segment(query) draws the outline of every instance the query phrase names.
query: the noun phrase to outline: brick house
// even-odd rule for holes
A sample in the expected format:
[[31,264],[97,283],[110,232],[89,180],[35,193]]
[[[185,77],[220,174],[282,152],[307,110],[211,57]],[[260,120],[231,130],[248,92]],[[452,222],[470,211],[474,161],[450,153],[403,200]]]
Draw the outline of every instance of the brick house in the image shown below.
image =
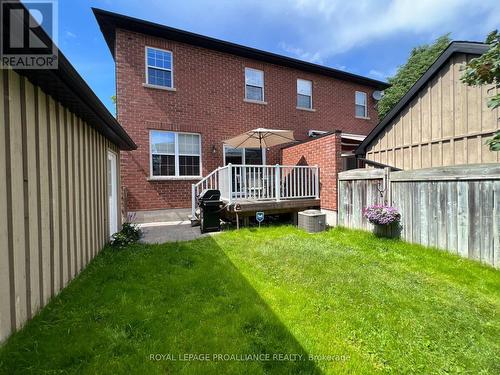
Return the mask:
[[137,150],[121,153],[122,184],[127,188],[127,203],[129,211],[146,211],[189,207],[191,203],[191,185],[218,167],[228,163],[254,165],[262,164],[273,165],[281,162],[280,146],[269,149],[232,149],[224,146],[224,140],[258,127],[293,130],[297,139],[304,140],[312,135],[337,130],[359,136],[367,135],[377,123],[376,103],[372,96],[373,92],[387,88],[386,83],[330,68],[227,42],[97,9],[93,10],[116,64],[116,78],[117,116],[119,121],[138,146]]

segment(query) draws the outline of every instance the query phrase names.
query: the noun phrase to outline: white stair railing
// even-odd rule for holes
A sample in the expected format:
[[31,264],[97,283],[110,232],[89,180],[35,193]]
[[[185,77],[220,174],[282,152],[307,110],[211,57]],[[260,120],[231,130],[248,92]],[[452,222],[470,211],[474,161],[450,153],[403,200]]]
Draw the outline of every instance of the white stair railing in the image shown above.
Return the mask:
[[247,165],[237,165],[229,164],[224,167],[219,167],[197,183],[192,185],[192,217],[195,218],[198,205],[198,197],[204,189],[216,189],[221,191],[221,198],[230,204],[238,200],[272,200],[276,201],[294,199],[319,198],[319,168],[315,166]]
[[196,210],[198,207],[198,197],[202,191],[208,189],[212,189],[221,190],[221,198],[225,199],[231,192],[224,191],[225,186],[227,186],[226,177],[229,166],[224,167],[219,167],[215,170],[210,173],[196,184],[192,184],[192,220],[194,220],[196,216]]

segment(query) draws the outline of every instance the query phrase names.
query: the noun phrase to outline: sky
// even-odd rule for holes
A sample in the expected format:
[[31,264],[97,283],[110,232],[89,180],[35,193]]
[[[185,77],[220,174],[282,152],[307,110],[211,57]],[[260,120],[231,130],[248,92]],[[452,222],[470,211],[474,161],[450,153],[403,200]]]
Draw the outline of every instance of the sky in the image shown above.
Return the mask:
[[115,93],[114,62],[91,10],[95,7],[252,47],[320,64],[384,81],[395,73],[397,67],[405,63],[413,47],[432,42],[444,33],[450,33],[453,40],[483,41],[490,31],[500,27],[500,1],[494,0],[333,0],[126,0],[58,0],[58,43],[61,50],[112,113],[115,109],[110,97]]

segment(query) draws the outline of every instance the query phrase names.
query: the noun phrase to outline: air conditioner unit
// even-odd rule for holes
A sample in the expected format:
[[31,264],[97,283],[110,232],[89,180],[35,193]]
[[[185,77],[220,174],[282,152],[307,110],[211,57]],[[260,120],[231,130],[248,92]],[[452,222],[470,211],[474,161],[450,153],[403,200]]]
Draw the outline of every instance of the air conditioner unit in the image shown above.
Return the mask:
[[306,210],[298,213],[298,227],[310,233],[314,233],[324,231],[326,228],[326,215],[319,210],[310,209],[312,210]]

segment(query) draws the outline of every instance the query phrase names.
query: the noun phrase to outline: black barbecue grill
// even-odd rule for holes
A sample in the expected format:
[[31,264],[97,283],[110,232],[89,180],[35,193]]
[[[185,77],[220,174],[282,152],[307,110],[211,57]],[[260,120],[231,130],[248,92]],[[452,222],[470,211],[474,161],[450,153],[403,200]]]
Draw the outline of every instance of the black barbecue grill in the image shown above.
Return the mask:
[[223,206],[223,203],[220,199],[221,194],[219,190],[211,189],[207,189],[202,191],[198,198],[198,203],[200,210],[200,227],[201,233],[210,232],[220,231],[220,212]]

